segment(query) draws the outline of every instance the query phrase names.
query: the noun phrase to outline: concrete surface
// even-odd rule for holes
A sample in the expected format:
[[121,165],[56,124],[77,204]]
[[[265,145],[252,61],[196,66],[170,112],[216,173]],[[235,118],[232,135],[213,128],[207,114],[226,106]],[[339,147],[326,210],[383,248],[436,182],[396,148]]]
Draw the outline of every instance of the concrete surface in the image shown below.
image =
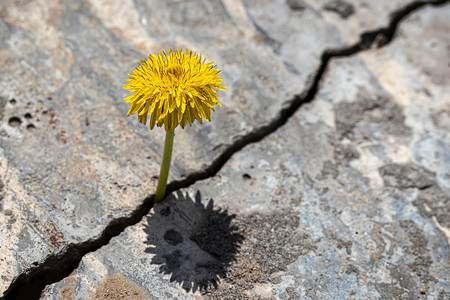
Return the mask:
[[[154,207],[150,213],[99,250],[86,255],[70,276],[45,288],[41,299],[128,299],[202,298],[223,299],[263,298],[298,299],[444,299],[448,297],[450,154],[449,22],[450,11],[448,6],[422,8],[403,20],[391,45],[331,61],[312,103],[303,105],[287,123],[265,139],[236,152],[216,175],[173,193],[170,200]],[[5,1],[0,4],[0,292],[4,293],[17,277],[39,267],[50,255],[65,253],[69,246],[98,238],[111,221],[130,216],[155,189],[164,134],[160,129],[151,132],[134,118],[125,118],[127,107],[121,87],[139,59],[165,48],[192,48],[218,65],[228,91],[219,93],[223,107],[212,115],[212,122],[177,132],[170,181],[182,179],[204,169],[241,137],[271,122],[292,101],[311,86],[325,50],[353,45],[364,32],[387,26],[392,13],[413,1],[224,1],[123,1],[115,3],[100,0],[56,1]]]

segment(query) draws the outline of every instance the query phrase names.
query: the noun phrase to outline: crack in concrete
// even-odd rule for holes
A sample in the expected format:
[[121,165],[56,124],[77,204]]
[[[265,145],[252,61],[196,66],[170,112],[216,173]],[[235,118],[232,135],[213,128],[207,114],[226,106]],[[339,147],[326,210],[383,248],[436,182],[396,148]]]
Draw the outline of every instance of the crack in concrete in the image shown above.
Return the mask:
[[[181,180],[170,183],[167,188],[167,195],[181,188],[186,188],[198,181],[212,177],[217,174],[233,155],[241,150],[246,146],[260,141],[280,128],[294,115],[301,106],[314,100],[326,69],[332,58],[347,57],[372,48],[380,48],[388,44],[393,40],[400,22],[414,12],[428,5],[439,6],[446,4],[449,0],[438,0],[436,1],[419,1],[411,3],[393,13],[388,26],[362,33],[359,41],[355,44],[344,48],[327,50],[321,55],[321,63],[313,80],[308,83],[309,87],[302,94],[294,96],[289,106],[280,111],[279,116],[267,124],[240,138],[231,145],[205,169],[191,174]],[[111,221],[105,228],[101,236],[94,240],[90,240],[77,244],[69,245],[63,252],[51,255],[41,264],[18,276],[6,291],[3,299],[39,299],[44,288],[48,285],[60,281],[71,274],[78,266],[81,260],[85,255],[95,251],[108,244],[110,240],[124,231],[127,227],[135,225],[140,222],[143,217],[148,214],[153,206],[153,194],[143,200],[141,205],[136,208],[129,217],[122,217]]]

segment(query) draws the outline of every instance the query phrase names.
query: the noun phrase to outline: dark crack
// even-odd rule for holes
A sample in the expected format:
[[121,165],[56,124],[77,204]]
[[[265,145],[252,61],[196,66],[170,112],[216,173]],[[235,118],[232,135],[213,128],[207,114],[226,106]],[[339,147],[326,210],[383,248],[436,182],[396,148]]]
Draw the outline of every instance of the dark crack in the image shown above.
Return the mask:
[[[289,106],[279,112],[279,116],[267,124],[238,139],[231,145],[205,169],[191,174],[181,180],[170,183],[167,188],[167,195],[181,188],[186,188],[198,181],[212,177],[217,174],[229,159],[247,145],[258,142],[282,127],[301,106],[314,100],[325,71],[331,59],[351,56],[367,49],[383,47],[392,41],[396,33],[399,23],[412,13],[427,5],[439,6],[446,4],[449,0],[440,0],[438,1],[419,1],[409,4],[393,13],[388,26],[361,34],[358,43],[344,48],[327,50],[321,55],[321,63],[312,81],[308,83],[309,89],[292,99]],[[110,240],[124,231],[127,227],[135,225],[140,222],[143,217],[148,214],[153,205],[153,194],[143,200],[142,204],[138,207],[127,217],[122,217],[111,221],[105,228],[100,237],[77,244],[72,244],[66,247],[59,253],[50,255],[44,262],[19,275],[5,292],[3,299],[39,299],[42,291],[46,286],[60,281],[71,274],[78,266],[82,258],[87,254],[95,251],[108,244]]]

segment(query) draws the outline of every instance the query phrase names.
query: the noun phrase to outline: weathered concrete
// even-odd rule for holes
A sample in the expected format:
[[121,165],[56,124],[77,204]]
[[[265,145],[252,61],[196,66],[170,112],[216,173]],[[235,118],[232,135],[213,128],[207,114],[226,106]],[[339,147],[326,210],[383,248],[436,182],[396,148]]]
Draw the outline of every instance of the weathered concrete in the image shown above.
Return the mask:
[[[273,49],[293,75],[301,77],[303,82],[307,82],[312,73],[308,70],[313,69],[319,64],[323,51],[316,51],[320,49],[334,49],[354,44],[358,42],[363,32],[387,26],[392,13],[415,1],[401,1],[403,0],[369,2],[358,0],[275,0],[247,0],[243,2],[248,10],[248,18]],[[226,1],[230,3],[239,1]],[[317,22],[318,17],[321,21]]]
[[233,156],[217,175],[174,193],[168,201],[158,205],[138,224],[129,228],[101,249],[85,256],[78,269],[65,279],[46,288],[41,299],[59,299],[67,294],[74,295],[73,299],[83,299],[103,293],[107,284],[121,280],[130,292],[138,293],[137,299],[196,299],[200,298],[223,299],[447,299],[450,293],[448,272],[449,256],[450,143],[449,132],[450,94],[448,57],[450,5],[439,9],[428,8],[412,15],[402,24],[396,39],[386,47],[331,62],[315,100],[304,106],[279,130],[258,143],[249,145]]
[[[0,3],[0,184],[1,188],[0,215],[0,253],[4,253],[0,261],[0,295],[4,292],[15,278],[40,264],[51,254],[64,253],[65,246],[97,238],[110,221],[130,214],[144,198],[154,191],[162,147],[163,131],[150,132],[134,118],[124,118],[128,106],[121,100],[127,93],[120,88],[138,60],[148,53],[171,47],[184,47],[199,51],[221,68],[228,91],[219,95],[224,106],[213,115],[213,124],[197,125],[177,134],[170,180],[183,178],[193,172],[202,170],[240,136],[257,129],[277,116],[280,110],[308,86],[320,63],[320,56],[325,49],[345,46],[355,41],[364,29],[386,25],[390,12],[410,1],[380,1],[365,7],[361,1],[347,2],[355,9],[341,9],[342,3],[309,1],[261,2],[232,0],[214,1],[119,1],[86,0],[54,1],[35,0],[31,1],[4,1]],[[278,15],[273,24],[272,15]]]

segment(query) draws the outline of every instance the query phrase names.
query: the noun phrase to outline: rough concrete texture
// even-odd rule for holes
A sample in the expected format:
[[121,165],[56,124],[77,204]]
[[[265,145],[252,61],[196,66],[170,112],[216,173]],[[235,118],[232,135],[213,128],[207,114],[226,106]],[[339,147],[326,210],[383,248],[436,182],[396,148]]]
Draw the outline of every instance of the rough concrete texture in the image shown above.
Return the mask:
[[[333,0],[245,0],[245,5],[248,11],[248,18],[265,39],[292,74],[301,78],[306,83],[311,75],[309,71],[319,64],[323,51],[316,51],[320,49],[333,49],[351,45],[357,42],[363,32],[387,26],[392,13],[414,1],[403,1],[399,0],[391,1]],[[298,81],[296,86],[302,85]]]
[[[213,124],[198,125],[177,133],[170,180],[181,179],[195,172],[201,172],[229,146],[240,137],[259,128],[277,117],[280,111],[309,86],[321,62],[320,58],[325,49],[343,47],[355,42],[364,30],[387,25],[390,14],[410,1],[378,1],[370,4],[360,1],[253,1],[226,0],[218,1],[116,1],[91,0],[17,1],[5,0],[0,3],[0,179],[1,186],[0,215],[0,271],[0,295],[6,290],[14,279],[41,264],[51,255],[64,253],[68,245],[96,239],[110,222],[130,215],[155,188],[164,136],[162,130],[151,132],[134,118],[124,118],[128,106],[121,100],[128,93],[121,90],[127,75],[146,54],[166,48],[190,48],[198,51],[221,68],[228,91],[219,94],[223,105],[213,116]],[[420,148],[426,151],[434,141],[430,140]],[[435,122],[446,122],[442,114]]]
[[[65,294],[72,294],[74,299],[87,299],[100,294],[111,281],[124,280],[128,293],[136,292],[136,299],[447,299],[450,294],[449,262],[450,136],[450,86],[449,55],[450,9],[449,5],[439,8],[426,8],[409,16],[401,25],[394,41],[384,48],[370,50],[351,57],[332,60],[314,100],[300,108],[284,126],[258,143],[249,145],[234,155],[214,177],[199,181],[188,188],[174,192],[166,202],[155,206],[139,224],[130,227],[99,250],[85,256],[76,270],[67,278],[46,288],[41,299],[63,299]],[[305,6],[308,1],[286,1],[291,5]]]

